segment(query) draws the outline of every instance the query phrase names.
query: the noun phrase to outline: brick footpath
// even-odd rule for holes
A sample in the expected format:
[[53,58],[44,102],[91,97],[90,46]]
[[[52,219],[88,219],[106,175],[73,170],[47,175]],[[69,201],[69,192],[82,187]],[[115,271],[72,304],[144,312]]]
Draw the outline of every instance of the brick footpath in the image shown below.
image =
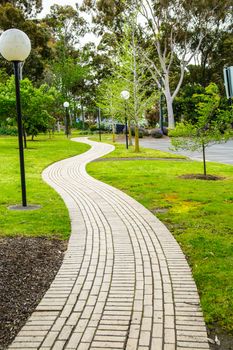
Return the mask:
[[44,171],[43,178],[49,184],[61,195],[69,210],[72,230],[67,252],[59,272],[38,306],[10,346],[10,350],[28,349],[55,350],[67,349],[92,350],[121,350],[200,350],[209,349],[205,325],[200,307],[198,294],[187,262],[179,246],[167,228],[149,211],[133,199],[120,191],[90,177],[85,170],[86,163],[112,151],[114,146],[90,141],[85,138],[75,139],[93,146],[88,152],[53,164]]

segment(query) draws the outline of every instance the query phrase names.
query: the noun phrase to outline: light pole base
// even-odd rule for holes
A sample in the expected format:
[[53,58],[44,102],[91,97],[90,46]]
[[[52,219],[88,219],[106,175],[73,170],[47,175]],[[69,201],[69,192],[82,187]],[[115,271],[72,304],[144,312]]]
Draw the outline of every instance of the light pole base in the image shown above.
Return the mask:
[[19,205],[11,205],[13,206],[9,206],[8,209],[11,210],[16,210],[20,211],[20,210],[24,211],[29,210],[36,210],[41,208],[41,206],[39,205],[29,205],[25,206]]

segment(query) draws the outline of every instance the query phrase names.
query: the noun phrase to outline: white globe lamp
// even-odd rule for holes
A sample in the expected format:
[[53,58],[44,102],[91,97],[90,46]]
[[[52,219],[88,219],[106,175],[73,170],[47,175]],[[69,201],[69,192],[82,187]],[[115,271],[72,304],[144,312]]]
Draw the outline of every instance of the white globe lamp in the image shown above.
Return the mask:
[[31,49],[31,43],[28,37],[23,31],[16,29],[8,29],[1,34],[0,41],[0,52],[3,57],[8,61],[17,61],[21,62],[26,60],[25,59],[29,56]]
[[120,95],[121,95],[121,96],[124,100],[128,100],[130,96],[130,94],[127,90],[123,90]]
[[65,101],[63,104],[64,108],[68,108],[69,106],[69,102]]

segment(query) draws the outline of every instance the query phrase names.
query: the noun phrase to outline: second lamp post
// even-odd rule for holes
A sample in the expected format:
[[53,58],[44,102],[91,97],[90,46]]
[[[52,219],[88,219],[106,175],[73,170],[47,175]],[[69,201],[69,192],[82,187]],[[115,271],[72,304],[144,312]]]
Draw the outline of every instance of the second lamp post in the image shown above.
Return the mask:
[[128,130],[127,115],[126,106],[126,102],[129,98],[130,97],[130,93],[126,90],[123,90],[120,94],[122,99],[124,99],[125,103],[125,127],[126,143],[126,149],[128,149]]
[[66,112],[65,125],[65,133],[67,137],[67,139],[70,134],[70,125],[69,112],[68,110],[69,106],[69,102],[65,101],[63,104],[63,108],[64,107]]

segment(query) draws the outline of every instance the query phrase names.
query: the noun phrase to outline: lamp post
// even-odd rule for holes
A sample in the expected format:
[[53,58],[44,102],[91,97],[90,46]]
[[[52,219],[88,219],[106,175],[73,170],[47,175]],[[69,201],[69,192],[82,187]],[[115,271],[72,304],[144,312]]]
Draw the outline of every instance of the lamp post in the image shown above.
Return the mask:
[[65,101],[63,104],[64,107],[66,112],[65,125],[65,133],[67,137],[67,139],[70,133],[70,129],[69,116],[68,107],[69,109],[69,102]]
[[129,98],[130,97],[130,93],[126,90],[123,90],[120,94],[122,99],[124,99],[125,103],[125,124],[126,140],[126,149],[128,149],[128,134],[127,119],[126,106],[126,102]]
[[31,44],[29,39],[27,35],[23,32],[17,29],[10,29],[3,32],[0,38],[0,52],[3,57],[8,61],[13,62],[15,78],[16,100],[17,121],[18,127],[18,139],[19,149],[20,167],[21,181],[22,203],[22,207],[27,207],[26,188],[24,159],[23,138],[22,115],[21,111],[20,94],[20,64],[29,56],[31,49]]
[[98,120],[99,134],[99,141],[101,141],[101,110],[99,106],[98,109]]

